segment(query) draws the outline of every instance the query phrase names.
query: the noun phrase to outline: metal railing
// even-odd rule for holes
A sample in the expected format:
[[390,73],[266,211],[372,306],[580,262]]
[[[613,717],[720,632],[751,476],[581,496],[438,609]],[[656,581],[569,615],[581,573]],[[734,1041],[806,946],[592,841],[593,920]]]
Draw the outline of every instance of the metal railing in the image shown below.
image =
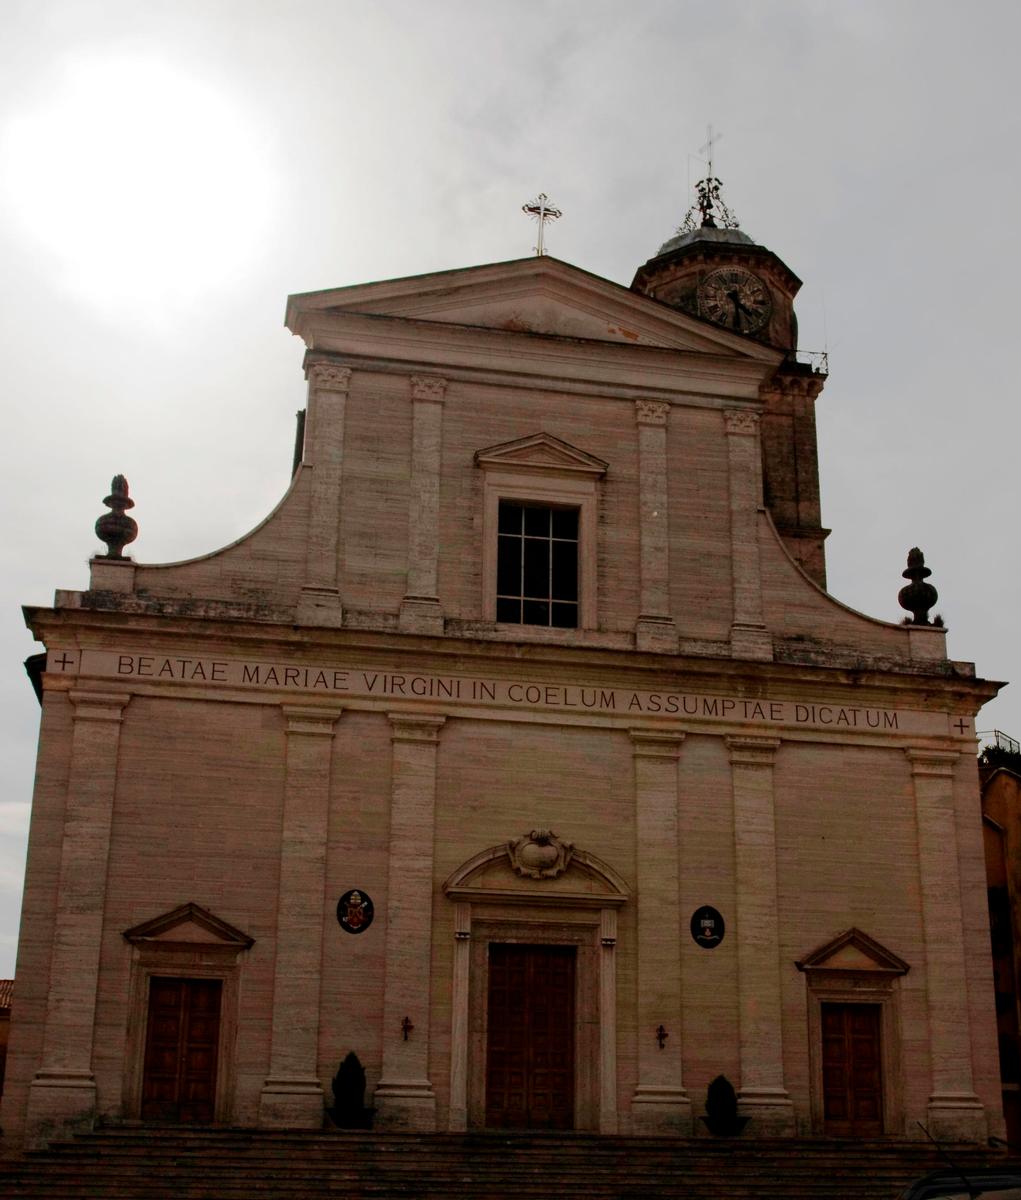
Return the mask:
[[814,372],[821,375],[828,376],[828,351],[812,351],[798,350],[796,353],[796,360],[811,366]]
[[998,748],[1012,754],[1021,754],[1021,742],[999,730],[994,729],[989,731],[977,731],[976,736],[983,739],[988,739],[986,745],[994,745]]

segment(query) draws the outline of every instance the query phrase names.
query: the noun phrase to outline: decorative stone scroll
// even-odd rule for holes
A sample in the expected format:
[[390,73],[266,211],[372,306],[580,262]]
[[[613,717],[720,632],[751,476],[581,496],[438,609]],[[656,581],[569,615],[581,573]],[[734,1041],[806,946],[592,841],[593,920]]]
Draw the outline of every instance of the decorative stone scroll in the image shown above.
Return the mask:
[[512,867],[519,876],[537,879],[555,879],[566,870],[572,859],[574,850],[573,844],[563,841],[551,830],[534,830],[506,845]]

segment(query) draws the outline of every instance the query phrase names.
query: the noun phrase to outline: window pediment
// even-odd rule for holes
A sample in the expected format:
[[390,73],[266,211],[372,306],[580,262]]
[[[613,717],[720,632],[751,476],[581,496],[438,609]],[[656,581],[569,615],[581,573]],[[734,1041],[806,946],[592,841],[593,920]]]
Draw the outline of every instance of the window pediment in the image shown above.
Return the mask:
[[514,472],[535,473],[566,473],[595,480],[605,475],[609,465],[602,460],[548,433],[540,432],[528,436],[476,451],[474,458],[476,465],[484,469],[501,469]]

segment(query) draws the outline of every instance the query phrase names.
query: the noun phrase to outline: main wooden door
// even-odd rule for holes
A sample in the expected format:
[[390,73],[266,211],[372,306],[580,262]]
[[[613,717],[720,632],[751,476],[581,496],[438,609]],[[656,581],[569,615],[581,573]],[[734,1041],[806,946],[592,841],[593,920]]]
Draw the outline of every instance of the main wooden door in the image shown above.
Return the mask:
[[489,948],[488,1020],[486,1090],[486,1126],[505,1128],[570,1129],[574,1126],[575,965],[575,947],[492,943]]
[[880,1006],[876,1004],[859,1004],[823,1003],[821,1007],[823,1087],[825,1133],[837,1136],[875,1136],[883,1133],[883,1111],[880,1024]]
[[142,1119],[190,1123],[211,1123],[214,1118],[222,984],[220,980],[152,977],[150,983],[141,1108]]

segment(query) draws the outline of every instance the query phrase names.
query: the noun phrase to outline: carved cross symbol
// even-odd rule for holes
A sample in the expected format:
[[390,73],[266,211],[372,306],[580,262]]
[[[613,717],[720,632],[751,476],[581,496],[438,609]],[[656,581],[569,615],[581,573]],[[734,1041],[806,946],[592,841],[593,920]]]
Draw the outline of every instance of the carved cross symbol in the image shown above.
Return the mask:
[[68,666],[74,663],[75,659],[64,651],[59,659],[55,659],[55,664],[59,666],[62,670],[66,670]]
[[960,733],[964,734],[967,730],[967,724],[963,719],[959,719],[956,723],[956,727]]

